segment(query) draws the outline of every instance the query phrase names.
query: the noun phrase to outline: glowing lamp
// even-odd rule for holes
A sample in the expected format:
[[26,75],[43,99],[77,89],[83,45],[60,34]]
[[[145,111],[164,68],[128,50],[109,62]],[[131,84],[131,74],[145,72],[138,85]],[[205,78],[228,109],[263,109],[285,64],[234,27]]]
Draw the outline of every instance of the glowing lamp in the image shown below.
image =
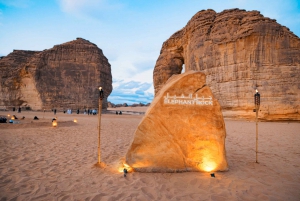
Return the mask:
[[102,87],[99,87],[99,98],[102,100],[104,97],[104,95]]
[[10,117],[10,114],[9,114],[6,116]]
[[11,120],[14,120],[16,118],[13,116],[12,115]]
[[74,119],[74,122],[77,123],[77,119]]
[[256,92],[254,96],[254,99],[256,110],[258,110],[260,106],[260,94],[259,94],[257,89],[256,88]]
[[57,127],[57,120],[55,118],[52,122],[52,126],[55,127]]
[[125,168],[127,171],[128,172],[132,172],[133,171],[132,168],[133,167],[131,167],[127,164],[126,163],[122,163],[122,165],[118,168],[118,172],[123,173]]

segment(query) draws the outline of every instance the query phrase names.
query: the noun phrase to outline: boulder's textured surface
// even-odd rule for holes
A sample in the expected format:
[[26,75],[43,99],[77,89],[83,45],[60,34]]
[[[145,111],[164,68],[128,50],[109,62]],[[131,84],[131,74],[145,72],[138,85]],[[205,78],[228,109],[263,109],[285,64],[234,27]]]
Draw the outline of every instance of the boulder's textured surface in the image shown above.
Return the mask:
[[[29,51],[15,50],[7,56],[2,58],[0,61],[0,106],[4,107],[7,106],[18,106],[24,104],[24,100],[22,97],[22,93],[20,89],[22,85],[22,76],[20,76],[22,65],[26,64],[35,55],[39,53],[38,51]],[[33,100],[34,98],[38,99],[38,95],[36,94],[30,96]],[[41,104],[40,99],[34,104]],[[32,89],[31,90],[32,93],[36,93],[36,90]],[[30,87],[31,88],[32,84]]]
[[52,48],[40,52],[16,50],[0,60],[0,106],[26,106],[34,109],[65,108],[97,108],[99,95],[98,91],[98,87],[103,86],[105,97],[103,104],[105,109],[107,106],[107,98],[112,90],[112,83],[111,68],[107,59],[103,54],[102,50],[92,43],[82,38],[77,38],[76,40],[59,45],[56,45]]
[[160,55],[156,63],[153,75],[155,91],[157,93],[170,77],[174,74],[180,74],[184,63],[185,71],[194,70],[204,72],[207,77],[207,82],[216,97],[227,115],[256,116],[251,113],[254,106],[253,96],[257,87],[261,95],[260,118],[271,119],[300,119],[300,39],[285,27],[277,23],[276,21],[263,16],[257,11],[248,11],[236,9],[226,10],[220,13],[214,11],[209,9],[198,12],[187,24],[185,27],[174,34],[163,44]]
[[226,130],[220,106],[209,88],[205,83],[205,77],[204,73],[191,71],[186,73],[172,77],[168,81],[156,96],[148,109],[146,114],[139,125],[135,133],[133,141],[126,155],[126,159],[125,163],[131,167],[136,171],[149,172],[170,172],[193,171],[223,171],[228,169],[226,158],[225,145]]

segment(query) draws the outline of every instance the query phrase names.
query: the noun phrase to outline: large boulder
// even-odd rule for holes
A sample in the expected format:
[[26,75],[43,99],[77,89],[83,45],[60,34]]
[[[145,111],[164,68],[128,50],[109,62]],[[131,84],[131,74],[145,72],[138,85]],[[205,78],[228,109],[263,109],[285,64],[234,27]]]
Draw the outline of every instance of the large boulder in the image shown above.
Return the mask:
[[228,169],[225,148],[225,143],[226,131],[220,105],[205,82],[206,78],[204,73],[191,71],[180,75],[172,76],[156,96],[138,127],[135,133],[133,141],[126,155],[126,159],[125,163],[136,171],[149,172],[171,172],[194,171],[224,171]]
[[214,10],[209,9],[200,11],[192,17],[185,27],[172,35],[168,40],[163,43],[159,57],[156,63],[153,75],[155,92],[158,92],[172,75],[181,73],[184,65],[185,71],[194,70],[204,72],[207,77],[207,82],[217,99],[219,100],[225,115],[247,117],[245,118],[254,117],[252,111],[254,107],[253,96],[257,87],[261,95],[261,105],[259,115],[260,118],[269,119],[289,119],[300,120],[300,48],[300,39],[286,27],[281,25],[274,20],[263,16],[257,11],[248,11],[237,9],[225,10],[217,14]]
[[24,106],[29,107],[35,110],[55,108],[70,108],[74,109],[83,108],[97,108],[99,95],[98,87],[102,86],[105,96],[102,107],[107,108],[107,98],[112,90],[112,77],[110,64],[100,48],[87,40],[78,37],[77,39],[69,42],[54,46],[53,48],[42,51],[32,51],[16,50],[0,60],[0,106]]

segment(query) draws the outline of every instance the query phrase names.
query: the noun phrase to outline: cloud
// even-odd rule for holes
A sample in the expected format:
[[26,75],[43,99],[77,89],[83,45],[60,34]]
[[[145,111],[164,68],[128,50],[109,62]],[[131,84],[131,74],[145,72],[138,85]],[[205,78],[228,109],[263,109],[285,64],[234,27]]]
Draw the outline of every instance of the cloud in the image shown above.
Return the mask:
[[113,4],[107,0],[57,0],[60,6],[62,11],[69,14],[75,15],[79,17],[85,16],[84,17],[92,15],[95,13],[105,10],[109,10],[119,8],[121,4]]
[[153,93],[151,93],[153,87],[152,83],[143,82],[131,81],[127,82],[123,80],[114,80],[113,83],[113,90],[111,94],[108,98],[108,102],[109,101],[116,104],[123,103],[131,104],[136,103],[144,103],[144,104],[152,102],[153,98]]
[[105,0],[59,0],[60,5],[63,11],[69,13],[76,13],[87,8],[94,8],[92,7],[100,8],[104,1]]

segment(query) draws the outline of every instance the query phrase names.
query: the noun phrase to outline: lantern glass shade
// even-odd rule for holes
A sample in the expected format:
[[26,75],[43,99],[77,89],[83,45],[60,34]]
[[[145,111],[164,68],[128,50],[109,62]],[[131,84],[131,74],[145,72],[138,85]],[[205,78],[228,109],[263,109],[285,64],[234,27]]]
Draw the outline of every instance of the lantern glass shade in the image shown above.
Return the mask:
[[55,120],[52,121],[52,126],[55,127],[57,127],[57,121]]
[[255,101],[254,99],[255,102],[255,105],[260,105],[260,94],[258,93],[256,93],[254,97]]
[[104,97],[104,93],[102,87],[99,87],[99,98],[102,100]]

